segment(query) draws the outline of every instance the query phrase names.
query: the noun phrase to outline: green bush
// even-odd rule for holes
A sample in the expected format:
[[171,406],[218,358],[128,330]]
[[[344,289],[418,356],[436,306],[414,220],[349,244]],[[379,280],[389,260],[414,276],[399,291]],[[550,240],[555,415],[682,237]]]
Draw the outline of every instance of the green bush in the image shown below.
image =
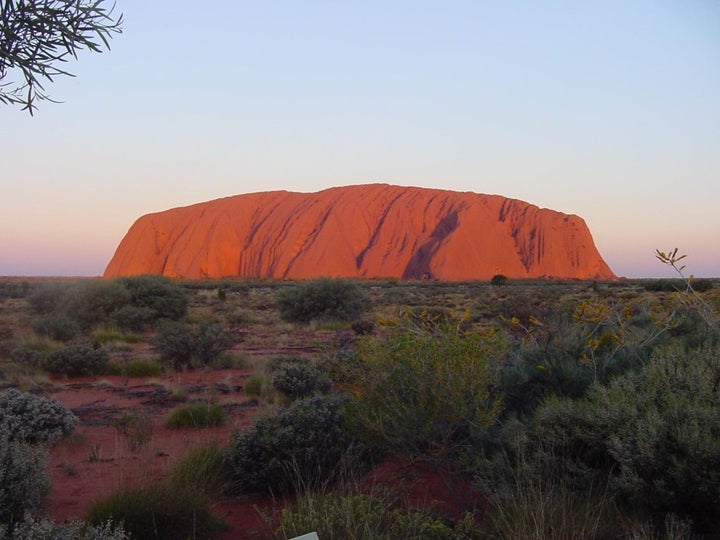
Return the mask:
[[60,283],[54,282],[42,284],[28,299],[31,306],[35,311],[47,317],[58,317],[63,316],[71,319],[76,322],[82,330],[87,330],[96,324],[110,321],[112,314],[130,301],[129,293],[121,284],[115,281],[99,281],[85,280],[77,282],[66,282]]
[[27,297],[27,301],[33,311],[40,314],[63,313],[70,296],[68,283],[52,282],[38,284],[31,293]]
[[162,325],[153,340],[153,346],[160,354],[162,360],[175,368],[190,366],[194,359],[201,365],[206,365],[216,360],[222,353],[231,348],[235,342],[234,336],[220,325],[213,325],[203,324],[196,328],[182,323],[167,323]]
[[49,487],[49,477],[46,472],[47,452],[44,447],[37,445],[31,445],[16,439],[6,430],[4,426],[0,426],[0,528],[4,528],[9,533],[13,532],[17,524],[22,522],[27,512],[35,511],[41,507]]
[[541,402],[551,396],[578,398],[583,396],[596,379],[594,367],[590,362],[582,360],[578,352],[582,347],[578,344],[575,348],[569,346],[566,350],[559,346],[545,349],[538,347],[527,348],[517,351],[517,358],[503,366],[499,376],[502,389],[504,410],[505,414],[531,414]]
[[12,350],[11,354],[11,358],[14,363],[25,366],[35,367],[39,367],[43,356],[43,352],[32,346],[23,345]]
[[[542,400],[552,396],[578,398],[583,396],[594,382],[604,383],[626,372],[639,369],[648,361],[654,349],[669,342],[673,333],[685,332],[685,336],[697,337],[689,328],[686,333],[682,328],[692,315],[685,307],[664,305],[653,298],[616,299],[593,296],[590,300],[575,301],[546,314],[535,308],[534,314],[525,309],[514,307],[524,314],[503,317],[503,329],[511,344],[510,354],[501,371],[505,414],[531,414]],[[700,321],[695,328],[701,330],[705,327]]]
[[230,349],[236,344],[236,337],[219,324],[201,324],[196,330],[193,354],[201,365],[206,365],[210,364],[219,358],[221,354]]
[[207,539],[217,538],[224,527],[222,521],[212,514],[210,501],[207,496],[189,486],[173,483],[161,483],[155,485],[121,490],[107,498],[92,505],[88,513],[87,519],[90,524],[97,525],[111,520],[117,523],[122,523],[125,531],[133,538],[139,539],[152,538],[160,540],[175,540],[188,538]]
[[357,319],[369,306],[369,300],[364,291],[355,283],[341,279],[324,278],[317,280],[301,283],[280,291],[277,298],[279,310],[283,319],[290,322],[307,323],[314,320],[323,321],[351,321]]
[[356,399],[352,404],[349,420],[356,433],[369,443],[382,449],[412,455],[425,455],[451,452],[493,424],[501,406],[493,393],[497,382],[495,365],[503,349],[503,343],[496,337],[485,337],[474,333],[462,334],[451,328],[431,334],[419,334],[404,330],[384,338],[369,339],[362,342],[359,350],[364,369],[353,389]]
[[166,323],[161,326],[152,341],[153,346],[160,354],[161,360],[176,369],[189,366],[192,360],[194,354],[195,340],[195,335],[194,330],[190,326],[180,323]]
[[226,413],[220,404],[194,403],[181,406],[172,411],[165,425],[170,429],[181,429],[210,427],[223,425],[226,420]]
[[127,304],[130,300],[130,296],[127,290],[117,281],[95,280],[87,280],[71,286],[68,290],[70,297],[67,301],[66,313],[78,321],[84,330],[88,330],[95,325],[110,322],[113,313]]
[[51,373],[68,375],[69,376],[78,376],[95,375],[104,373],[108,362],[108,354],[102,349],[98,349],[84,345],[71,345],[64,348],[51,352],[41,360],[40,365],[43,369]]
[[321,539],[338,540],[349,538],[366,538],[376,540],[456,540],[462,538],[479,538],[480,530],[475,524],[472,514],[468,514],[456,523],[443,522],[422,509],[407,507],[398,498],[382,489],[369,494],[360,492],[342,493],[329,492],[307,493],[300,495],[294,504],[283,509],[280,514],[280,523],[274,537],[279,540],[288,540],[314,530]]
[[11,536],[6,537],[0,528],[0,538],[11,540],[131,540],[121,525],[117,525],[110,521],[97,525],[90,525],[75,518],[66,520],[62,523],[55,523],[48,517],[35,518],[27,514],[25,520],[17,525]]
[[498,286],[503,286],[507,284],[508,279],[505,275],[501,274],[497,274],[493,276],[492,277],[490,281],[491,285]]
[[706,348],[688,352],[677,349],[667,349],[657,353],[643,369],[614,379],[607,386],[593,385],[584,399],[576,400],[552,398],[538,409],[531,423],[523,428],[524,435],[517,438],[525,454],[530,456],[531,472],[537,476],[567,477],[575,485],[587,485],[604,476],[610,477],[609,486],[622,502],[651,516],[659,522],[668,512],[692,520],[698,533],[720,532],[717,509],[720,505],[720,396],[717,385],[720,380],[720,358],[717,349]]
[[357,465],[360,454],[356,443],[344,430],[344,413],[346,396],[337,395],[317,396],[296,401],[275,416],[258,419],[251,428],[235,433],[225,453],[224,462],[229,471],[232,484],[228,491],[232,493],[265,492],[279,493],[292,491],[299,487],[311,487],[340,478],[348,472],[348,467]]
[[143,275],[123,278],[118,279],[128,292],[130,297],[129,304],[136,308],[151,310],[152,314],[152,321],[157,321],[163,319],[178,320],[186,316],[189,299],[185,289],[179,284],[166,277],[150,275]]
[[11,389],[0,394],[0,431],[12,440],[32,444],[51,444],[63,437],[72,433],[79,420],[71,411],[54,399],[44,397]]
[[57,341],[67,342],[72,340],[78,336],[81,332],[80,324],[76,320],[65,315],[52,314],[42,317],[36,320],[33,324],[33,330],[39,335],[44,336]]
[[125,331],[140,332],[151,328],[156,321],[156,311],[148,307],[139,307],[131,305],[126,305],[113,312],[111,318],[112,322]]
[[281,357],[271,360],[270,365],[272,373],[272,382],[275,389],[292,400],[310,396],[317,393],[324,393],[330,390],[332,383],[328,376],[310,361],[305,358],[297,356]]

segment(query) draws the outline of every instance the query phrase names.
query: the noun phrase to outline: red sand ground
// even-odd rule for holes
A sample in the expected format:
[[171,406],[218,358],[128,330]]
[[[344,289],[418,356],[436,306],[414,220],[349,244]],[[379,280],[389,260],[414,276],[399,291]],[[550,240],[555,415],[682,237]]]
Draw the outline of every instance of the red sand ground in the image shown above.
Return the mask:
[[[55,380],[55,390],[51,395],[76,413],[82,420],[72,437],[58,444],[52,449],[50,465],[53,483],[48,503],[53,517],[57,522],[73,516],[83,518],[93,503],[110,495],[122,487],[142,485],[159,481],[167,476],[175,463],[194,447],[211,442],[226,444],[233,430],[249,426],[260,412],[258,407],[247,406],[242,386],[250,373],[238,370],[204,371],[199,370],[145,379],[128,379],[117,376]],[[368,476],[368,483],[389,487],[415,504],[449,516],[457,517],[467,510],[482,508],[485,503],[471,493],[469,480],[441,473],[424,463],[398,458],[384,463]],[[281,505],[270,496],[253,495],[233,498],[217,504],[215,511],[230,526],[221,538],[237,540],[267,538],[273,530],[263,516],[270,516]],[[188,399],[213,399],[228,406],[229,422],[223,427],[194,430],[170,430],[165,427],[165,422],[171,410],[180,403],[172,398],[176,392],[183,392]],[[145,415],[147,440],[141,444],[133,446],[130,438],[115,427],[124,414]]]
[[[52,478],[52,489],[49,495],[49,506],[53,517],[57,522],[73,516],[83,518],[92,504],[123,487],[141,485],[158,481],[167,476],[175,463],[194,447],[211,442],[226,444],[233,430],[249,425],[258,412],[257,408],[242,405],[246,400],[242,386],[249,373],[237,370],[195,371],[145,379],[126,379],[122,377],[83,378],[55,381],[57,390],[50,395],[79,415],[81,422],[70,439],[61,442],[52,449],[50,467]],[[189,399],[214,399],[229,406],[229,421],[223,427],[194,430],[170,430],[165,427],[165,422],[171,410],[181,403],[172,399],[172,391],[184,392]],[[270,508],[273,501],[266,496],[236,498],[219,504],[215,511],[231,526],[222,537],[230,539],[263,538],[269,530],[255,507]],[[112,424],[126,414],[145,415],[144,432],[148,438],[144,443],[132,445],[131,440],[142,439],[126,436]]]

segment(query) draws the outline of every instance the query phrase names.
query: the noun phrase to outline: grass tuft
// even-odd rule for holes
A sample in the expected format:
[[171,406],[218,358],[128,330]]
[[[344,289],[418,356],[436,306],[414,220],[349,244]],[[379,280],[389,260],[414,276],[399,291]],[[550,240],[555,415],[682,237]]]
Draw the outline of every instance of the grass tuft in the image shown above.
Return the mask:
[[217,538],[226,527],[222,520],[212,514],[210,501],[206,495],[196,490],[192,486],[173,483],[162,483],[156,485],[126,489],[122,489],[109,497],[96,503],[90,508],[87,518],[89,523],[96,525],[112,520],[123,524],[123,528],[134,538],[183,539],[187,538],[208,539]]
[[192,404],[183,405],[175,409],[167,420],[166,425],[169,429],[178,429],[199,428],[219,426],[224,424],[227,418],[224,409],[219,404],[197,403],[190,403]]

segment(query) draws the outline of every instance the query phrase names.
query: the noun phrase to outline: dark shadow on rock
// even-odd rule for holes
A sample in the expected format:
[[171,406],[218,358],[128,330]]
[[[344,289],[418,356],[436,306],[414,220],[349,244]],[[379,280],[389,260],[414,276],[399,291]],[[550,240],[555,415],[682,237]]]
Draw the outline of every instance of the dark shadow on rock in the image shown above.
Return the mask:
[[430,264],[441,244],[457,227],[459,222],[457,211],[453,211],[441,220],[431,234],[430,238],[422,245],[417,250],[408,263],[403,274],[403,279],[432,279],[433,276],[430,270]]

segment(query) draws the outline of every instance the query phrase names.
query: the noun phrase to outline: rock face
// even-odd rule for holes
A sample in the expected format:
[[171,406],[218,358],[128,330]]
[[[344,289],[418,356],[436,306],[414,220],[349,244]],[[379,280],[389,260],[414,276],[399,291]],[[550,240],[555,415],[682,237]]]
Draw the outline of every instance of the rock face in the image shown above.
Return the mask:
[[615,279],[615,275],[599,255],[585,222],[578,216],[564,214],[501,196],[377,184],[330,188],[317,193],[269,192],[240,195],[146,215],[136,221],[122,240],[103,275],[111,277],[150,273],[183,278],[212,278],[233,276],[296,279],[330,276],[336,277],[429,279],[450,280],[486,280],[499,273],[511,278],[538,278]]

